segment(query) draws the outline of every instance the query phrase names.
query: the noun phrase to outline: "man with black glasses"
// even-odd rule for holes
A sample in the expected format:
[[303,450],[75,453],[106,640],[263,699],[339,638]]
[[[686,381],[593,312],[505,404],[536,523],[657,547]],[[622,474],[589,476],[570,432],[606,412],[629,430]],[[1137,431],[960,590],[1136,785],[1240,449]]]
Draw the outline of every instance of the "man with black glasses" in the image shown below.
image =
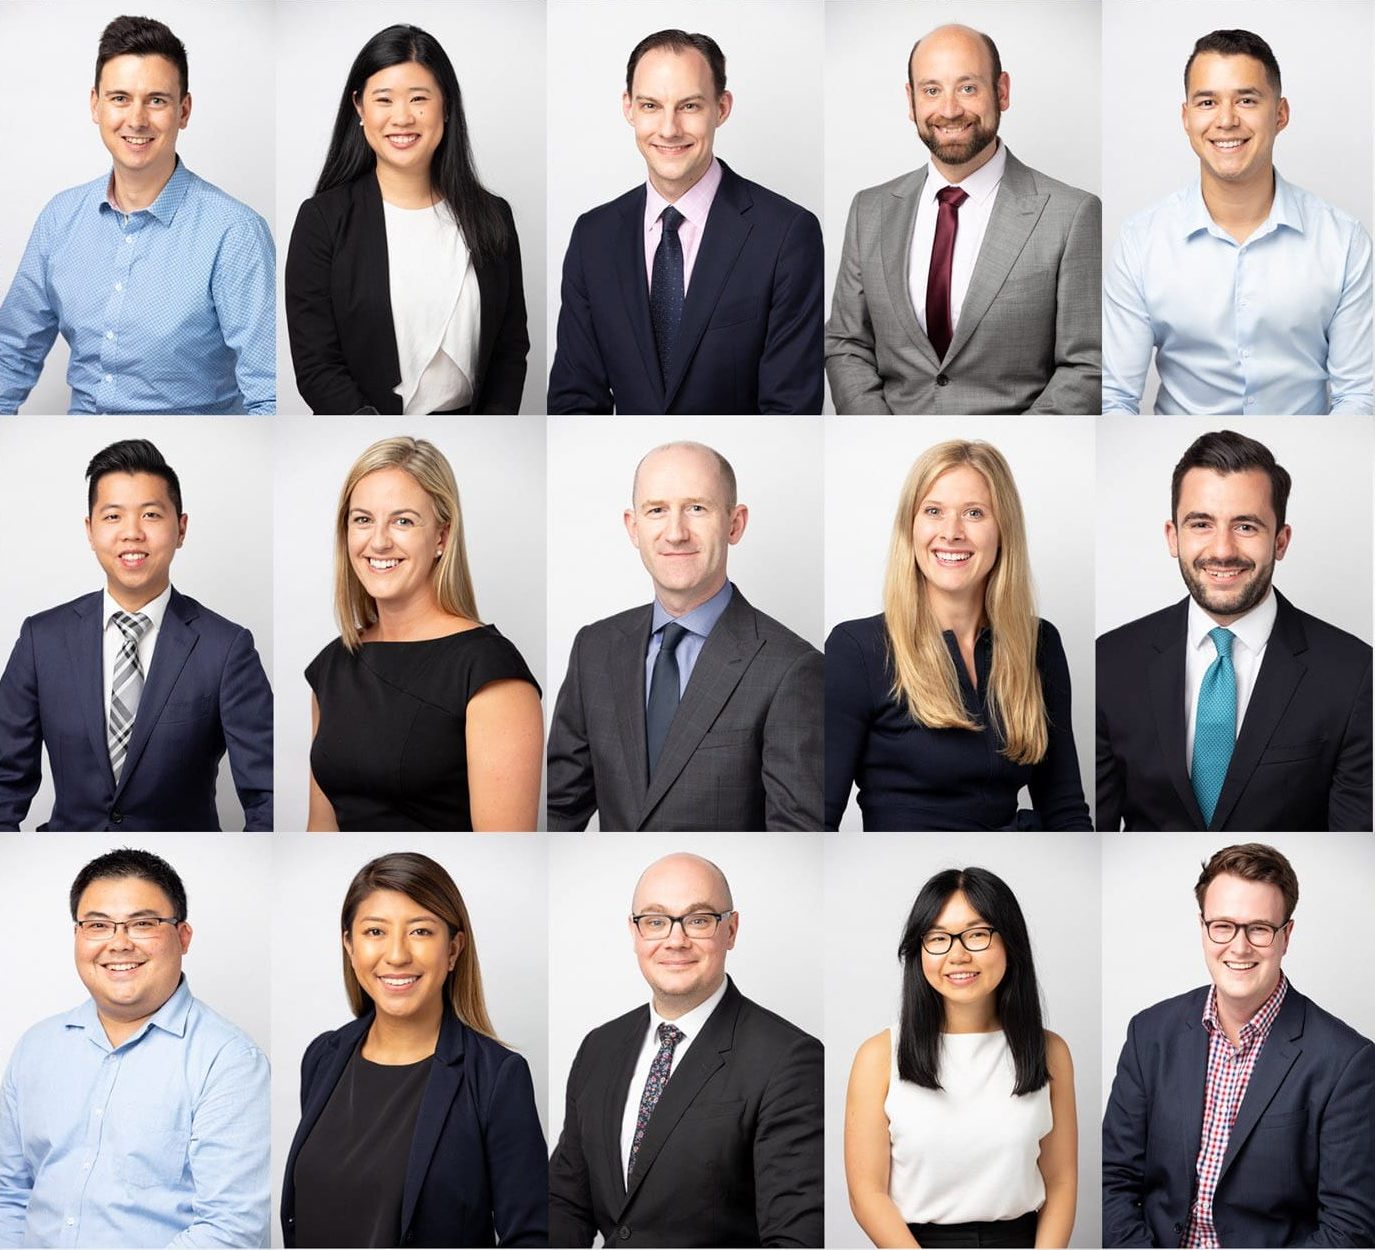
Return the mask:
[[1213,984],[1153,1006],[1131,1020],[1103,1123],[1103,1237],[1105,1246],[1261,1247],[1375,1244],[1375,1045],[1291,987],[1280,966],[1291,941],[1299,883],[1287,858],[1269,845],[1250,843],[1221,849],[1206,863],[1196,885],[1203,952]]

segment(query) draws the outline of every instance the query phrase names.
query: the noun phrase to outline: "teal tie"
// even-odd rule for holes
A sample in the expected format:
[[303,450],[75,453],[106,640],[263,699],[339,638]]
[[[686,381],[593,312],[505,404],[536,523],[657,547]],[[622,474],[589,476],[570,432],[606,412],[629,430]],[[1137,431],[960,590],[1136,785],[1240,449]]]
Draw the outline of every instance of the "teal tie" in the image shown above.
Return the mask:
[[1208,635],[1217,650],[1216,658],[1205,673],[1199,692],[1195,728],[1192,765],[1192,784],[1202,814],[1205,827],[1211,824],[1235,745],[1237,721],[1236,678],[1231,656],[1234,634],[1227,629],[1217,626]]

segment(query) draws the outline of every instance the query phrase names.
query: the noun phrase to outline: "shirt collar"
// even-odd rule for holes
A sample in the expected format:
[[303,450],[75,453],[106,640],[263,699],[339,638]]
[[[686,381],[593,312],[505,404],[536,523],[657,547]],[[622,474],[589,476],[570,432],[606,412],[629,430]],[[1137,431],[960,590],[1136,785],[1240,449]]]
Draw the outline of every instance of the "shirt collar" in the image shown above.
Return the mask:
[[[178,208],[186,196],[193,176],[178,156],[173,173],[152,204],[146,208],[126,214],[132,216],[139,212],[147,212],[165,225],[170,224]],[[112,173],[104,182],[95,184],[98,189],[98,206],[103,210],[124,213],[124,209],[117,209],[110,199]]]
[[[1299,233],[1303,233],[1304,223],[1301,207],[1291,185],[1274,169],[1274,196],[1270,212],[1265,221],[1253,234],[1248,242],[1255,240],[1281,227],[1286,227]],[[1236,241],[1216,224],[1208,210],[1201,190],[1201,181],[1195,180],[1184,196],[1182,216],[1183,236],[1188,239],[1202,230],[1235,245]]]
[[[193,1001],[186,978],[183,974],[175,991],[161,1007],[132,1035],[121,1044],[121,1048],[142,1038],[150,1028],[156,1027],[169,1034],[180,1037],[185,1036],[190,1008]],[[99,1016],[94,1000],[88,999],[67,1013],[63,1020],[64,1028],[79,1028],[85,1031],[94,1043],[106,1049],[112,1049]]]
[[662,1023],[669,1023],[681,1031],[685,1039],[694,1037],[699,1033],[724,997],[729,980],[724,976],[720,985],[708,999],[682,1016],[670,1021],[665,1020],[656,1010],[652,998],[650,1004],[650,1034],[657,1037],[657,1028]]
[[[1277,618],[1277,599],[1272,586],[1262,601],[1225,627],[1234,635],[1234,640],[1254,654],[1259,654],[1267,644]],[[1218,625],[1191,596],[1188,609],[1187,642],[1191,650],[1207,645],[1211,649],[1213,645],[1208,636]]]
[[709,636],[730,602],[733,591],[732,585],[728,580],[720,590],[704,603],[681,616],[676,617],[669,613],[656,598],[653,607],[652,632],[657,632],[670,622],[675,622],[692,633],[705,637]]
[[[719,161],[714,156],[711,165],[699,180],[672,205],[690,223],[700,228],[704,224],[722,179],[722,170]],[[647,192],[645,216],[646,232],[655,225],[665,208],[671,204],[655,188],[648,179],[646,183]]]
[[1007,159],[1007,148],[997,139],[997,149],[993,157],[977,170],[957,183],[951,183],[936,167],[934,163],[928,162],[928,173],[921,195],[922,202],[928,204],[933,203],[938,192],[947,186],[956,185],[963,189],[974,203],[979,204],[995,193],[1004,175]]
[[[1239,1031],[1239,1040],[1243,1045],[1253,1039],[1264,1040],[1280,1011],[1288,988],[1287,978],[1282,972],[1280,980],[1271,994]],[[1202,1021],[1209,1035],[1215,1033],[1220,1027],[1217,1011],[1217,991],[1215,985],[1210,987],[1205,1003]]]
[[[162,593],[137,611],[151,621],[150,633],[160,629],[166,610],[170,601],[171,587],[170,583]],[[114,613],[127,611],[113,599],[107,587],[103,593],[103,607],[102,628],[106,629],[110,627],[111,618]]]

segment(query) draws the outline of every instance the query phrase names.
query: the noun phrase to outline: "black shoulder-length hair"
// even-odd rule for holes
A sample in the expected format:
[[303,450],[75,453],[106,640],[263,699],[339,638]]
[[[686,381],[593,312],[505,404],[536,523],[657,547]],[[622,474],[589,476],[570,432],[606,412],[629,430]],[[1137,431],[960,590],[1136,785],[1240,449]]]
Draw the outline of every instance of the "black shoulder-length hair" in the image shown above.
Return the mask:
[[394,65],[415,62],[432,72],[441,91],[444,113],[444,132],[431,162],[431,186],[451,208],[474,260],[491,260],[506,253],[510,232],[493,196],[478,181],[470,146],[460,87],[451,62],[437,39],[418,27],[400,24],[385,28],[369,40],[355,58],[342,93],[326,160],[315,189],[316,195],[374,170],[377,160],[358,123],[355,103],[369,77]]
[[1030,942],[1021,908],[1009,886],[995,874],[978,866],[939,872],[925,883],[912,906],[897,953],[904,967],[897,1057],[899,1077],[930,1089],[942,1089],[938,1077],[940,1042],[945,1017],[943,997],[927,982],[922,969],[922,936],[930,931],[952,893],[962,890],[974,911],[1001,937],[1006,953],[1006,972],[995,992],[997,1012],[1015,1064],[1015,1096],[1037,1091],[1049,1082],[1041,1007]]

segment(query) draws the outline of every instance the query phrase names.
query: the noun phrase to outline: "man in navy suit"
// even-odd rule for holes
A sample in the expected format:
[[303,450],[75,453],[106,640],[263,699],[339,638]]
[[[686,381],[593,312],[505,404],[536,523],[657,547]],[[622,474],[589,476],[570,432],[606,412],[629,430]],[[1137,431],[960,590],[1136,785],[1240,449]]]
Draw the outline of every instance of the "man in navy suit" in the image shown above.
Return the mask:
[[731,113],[724,55],[711,37],[675,29],[657,32],[641,41],[630,56],[622,108],[648,169],[648,183],[581,216],[573,228],[564,263],[556,353],[549,380],[549,413],[820,413],[823,391],[822,240],[815,215],[737,174],[712,154],[715,131]]
[[1371,1246],[1375,1235],[1375,1044],[1297,992],[1280,968],[1291,939],[1299,883],[1287,858],[1270,846],[1250,843],[1221,849],[1206,863],[1195,887],[1204,956],[1213,984],[1155,1005],[1131,1020],[1103,1123],[1103,1237],[1105,1246],[1267,1247],[1292,1246]]
[[41,781],[41,749],[46,745],[56,790],[53,812],[43,830],[219,830],[214,784],[226,746],[248,830],[270,831],[273,826],[272,771],[272,694],[249,632],[182,595],[169,585],[170,564],[188,529],[178,477],[153,444],[142,439],[118,442],[98,453],[89,464],[87,535],[107,578],[106,588],[26,619],[0,683],[0,830],[17,830]]

